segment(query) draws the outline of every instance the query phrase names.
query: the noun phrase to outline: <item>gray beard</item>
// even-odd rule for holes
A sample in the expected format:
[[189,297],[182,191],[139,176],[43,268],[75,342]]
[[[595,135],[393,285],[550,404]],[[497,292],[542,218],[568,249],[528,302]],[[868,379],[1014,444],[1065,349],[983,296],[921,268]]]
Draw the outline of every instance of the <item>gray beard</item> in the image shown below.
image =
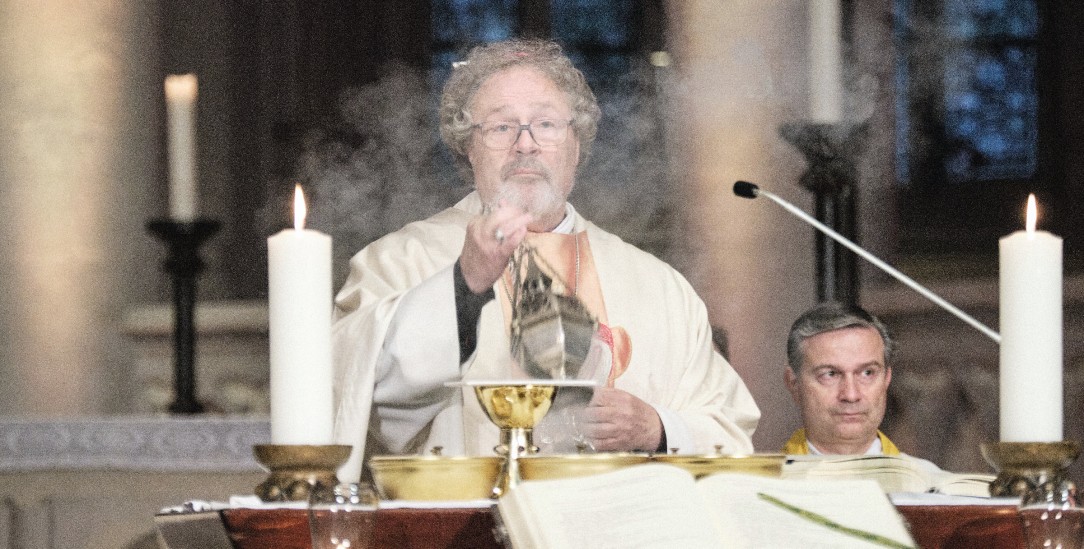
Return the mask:
[[528,184],[523,184],[505,181],[495,197],[497,202],[503,201],[508,204],[516,206],[531,214],[536,218],[542,218],[563,207],[565,202],[565,197],[561,195],[549,180],[546,179]]

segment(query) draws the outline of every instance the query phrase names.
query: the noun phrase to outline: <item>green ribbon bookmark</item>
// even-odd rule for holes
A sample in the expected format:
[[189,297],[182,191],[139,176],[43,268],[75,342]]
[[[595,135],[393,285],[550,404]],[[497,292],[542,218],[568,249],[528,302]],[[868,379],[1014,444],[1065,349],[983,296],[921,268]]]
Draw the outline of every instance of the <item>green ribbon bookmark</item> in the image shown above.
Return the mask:
[[871,532],[845,526],[834,521],[822,515],[794,506],[765,493],[757,492],[759,498],[793,513],[813,522],[824,526],[832,530],[847,534],[886,547],[897,549],[917,549],[913,546],[904,544],[890,538]]

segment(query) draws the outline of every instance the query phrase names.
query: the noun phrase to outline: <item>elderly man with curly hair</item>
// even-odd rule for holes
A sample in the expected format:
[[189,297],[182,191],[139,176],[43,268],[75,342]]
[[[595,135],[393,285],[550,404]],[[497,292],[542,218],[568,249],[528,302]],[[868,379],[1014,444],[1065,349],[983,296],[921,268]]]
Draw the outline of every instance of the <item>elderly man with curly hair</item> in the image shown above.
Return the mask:
[[[554,290],[576,297],[597,320],[601,352],[593,354],[588,375],[599,383],[576,421],[587,445],[598,451],[655,451],[706,452],[748,453],[760,413],[746,387],[729,363],[714,349],[705,306],[688,283],[675,269],[582,218],[567,200],[596,133],[601,111],[583,75],[555,43],[546,41],[514,40],[478,46],[454,69],[444,89],[440,107],[440,133],[474,191],[450,208],[375,241],[353,257],[349,278],[337,296],[333,335],[336,366],[336,438],[354,448],[350,461],[339,471],[343,480],[360,476],[365,455],[417,453],[441,445],[446,454],[491,455],[499,434],[471,393],[446,382],[500,375],[500,365],[509,362],[510,292],[515,281],[508,264],[528,244],[555,273]],[[544,452],[562,450],[545,446],[546,437],[535,437]]]

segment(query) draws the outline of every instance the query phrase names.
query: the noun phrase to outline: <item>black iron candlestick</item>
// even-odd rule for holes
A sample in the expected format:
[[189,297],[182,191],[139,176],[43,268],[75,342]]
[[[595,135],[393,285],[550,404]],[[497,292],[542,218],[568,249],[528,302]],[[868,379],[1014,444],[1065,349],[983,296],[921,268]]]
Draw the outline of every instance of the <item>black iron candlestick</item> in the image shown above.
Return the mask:
[[183,414],[196,414],[205,410],[196,397],[195,347],[195,332],[194,313],[196,297],[196,278],[205,266],[199,255],[199,247],[219,230],[220,222],[211,220],[178,221],[169,219],[156,219],[148,222],[147,227],[152,234],[167,244],[168,256],[163,265],[163,270],[171,276],[174,288],[174,401],[169,407],[170,413]]
[[[801,177],[800,184],[815,195],[815,219],[852,241],[857,241],[856,204],[857,171],[855,157],[863,144],[867,134],[865,125],[829,124],[805,122],[784,124],[780,130],[781,136],[801,151],[807,159],[808,169]],[[859,288],[856,256],[822,233],[816,232],[816,243],[818,300],[823,301],[837,301],[857,305]]]

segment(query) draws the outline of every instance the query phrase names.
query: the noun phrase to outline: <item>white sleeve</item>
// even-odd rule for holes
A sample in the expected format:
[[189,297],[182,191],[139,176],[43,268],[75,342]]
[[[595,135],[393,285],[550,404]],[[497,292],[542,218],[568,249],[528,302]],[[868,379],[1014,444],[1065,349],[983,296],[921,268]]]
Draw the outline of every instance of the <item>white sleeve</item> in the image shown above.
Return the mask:
[[664,431],[665,443],[665,453],[669,453],[671,449],[676,449],[681,453],[687,454],[696,452],[697,447],[696,442],[686,423],[677,412],[660,406],[653,406],[660,417]]
[[449,266],[404,294],[391,321],[377,360],[373,401],[381,440],[390,452],[403,453],[414,439],[458,393],[457,389],[444,387],[445,382],[458,380],[461,376],[453,278],[453,266]]

